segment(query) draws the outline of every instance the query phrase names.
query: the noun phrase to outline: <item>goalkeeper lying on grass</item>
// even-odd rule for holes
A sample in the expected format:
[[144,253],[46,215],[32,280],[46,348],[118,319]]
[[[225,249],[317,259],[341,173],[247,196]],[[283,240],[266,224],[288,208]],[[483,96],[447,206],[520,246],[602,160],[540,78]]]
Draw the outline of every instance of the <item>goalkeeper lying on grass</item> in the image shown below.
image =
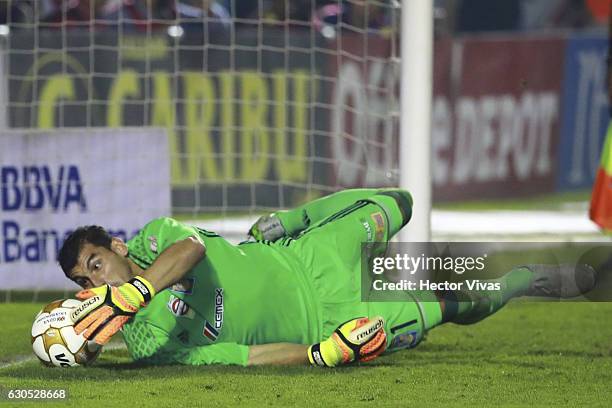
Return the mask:
[[580,287],[590,289],[594,283],[594,270],[557,267],[529,266],[514,269],[495,282],[501,283],[502,291],[422,292],[406,292],[406,302],[361,303],[360,279],[361,243],[371,241],[388,241],[410,220],[412,201],[409,192],[398,189],[363,189],[343,191],[309,203],[300,208],[260,218],[249,232],[257,240],[234,245],[212,232],[186,225],[169,218],[154,219],[127,243],[112,237],[100,227],[90,226],[77,229],[64,243],[59,256],[60,265],[68,277],[85,289],[76,295],[84,301],[73,313],[77,331],[103,345],[121,328],[133,359],[156,363],[259,365],[264,364],[307,364],[333,366],[372,359],[383,353],[414,347],[430,329],[445,322],[474,323],[497,311],[511,298],[525,295],[567,297],[579,295],[578,289],[568,289],[567,281],[578,282]]

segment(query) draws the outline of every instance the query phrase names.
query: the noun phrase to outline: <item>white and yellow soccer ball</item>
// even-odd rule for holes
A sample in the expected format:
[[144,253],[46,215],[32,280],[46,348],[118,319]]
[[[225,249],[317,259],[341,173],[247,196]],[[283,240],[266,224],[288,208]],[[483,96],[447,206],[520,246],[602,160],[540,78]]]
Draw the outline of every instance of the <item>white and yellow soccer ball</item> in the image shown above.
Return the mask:
[[36,316],[31,330],[31,339],[34,352],[43,364],[51,366],[67,367],[91,364],[98,356],[102,348],[94,342],[86,340],[82,335],[77,335],[74,329],[70,314],[81,302],[74,299],[63,299],[54,301],[43,308]]

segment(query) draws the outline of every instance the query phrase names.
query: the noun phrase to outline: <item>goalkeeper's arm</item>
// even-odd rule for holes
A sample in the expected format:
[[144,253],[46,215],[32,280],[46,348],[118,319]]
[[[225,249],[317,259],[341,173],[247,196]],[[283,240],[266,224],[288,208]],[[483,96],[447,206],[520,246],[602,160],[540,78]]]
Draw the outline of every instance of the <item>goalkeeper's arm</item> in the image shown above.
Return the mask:
[[309,361],[307,353],[309,346],[305,345],[289,343],[273,343],[267,344],[249,346],[248,362],[247,365],[288,365],[307,364]]
[[[77,335],[83,333],[84,337],[102,345],[109,341],[112,336],[133,316],[150,301],[155,294],[178,281],[205,256],[205,246],[195,237],[189,237],[173,244],[163,251],[150,267],[126,283],[117,287],[112,287],[108,284],[100,287],[84,290],[76,294],[77,298],[84,301],[71,315]],[[127,256],[127,247],[123,242],[115,241],[118,250],[122,255]]]
[[170,364],[201,365],[216,364],[250,366],[255,365],[277,365],[310,364],[325,366],[335,366],[356,361],[369,361],[381,354],[386,349],[386,336],[384,331],[382,318],[360,318],[351,320],[343,324],[325,341],[311,345],[287,343],[274,343],[249,346],[235,343],[216,343],[209,345],[194,347],[187,347],[167,332],[145,321],[137,321],[132,323],[130,330],[124,331],[124,338],[133,359],[144,363],[155,364]]
[[326,367],[333,367],[358,361],[370,361],[382,354],[386,348],[386,335],[384,329],[384,321],[380,316],[371,319],[363,318],[352,319],[339,326],[327,340],[309,346],[287,343],[279,343],[249,346],[248,365],[282,365],[310,363],[314,365]]
[[147,279],[154,288],[156,293],[170,286],[178,281],[200,261],[204,258],[206,250],[203,244],[195,237],[189,237],[173,244],[163,251],[148,269],[144,271],[141,276]]

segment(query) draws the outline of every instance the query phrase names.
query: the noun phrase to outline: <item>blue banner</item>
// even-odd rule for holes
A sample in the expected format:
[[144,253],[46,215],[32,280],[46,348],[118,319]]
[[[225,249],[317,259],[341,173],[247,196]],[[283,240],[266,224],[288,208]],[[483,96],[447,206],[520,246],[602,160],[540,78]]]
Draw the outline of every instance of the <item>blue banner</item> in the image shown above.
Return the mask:
[[569,38],[567,45],[564,74],[562,105],[561,130],[558,159],[558,175],[557,188],[561,191],[587,189],[592,187],[597,169],[609,117],[609,109],[606,88],[606,60],[608,42],[604,33],[600,35],[579,36]]

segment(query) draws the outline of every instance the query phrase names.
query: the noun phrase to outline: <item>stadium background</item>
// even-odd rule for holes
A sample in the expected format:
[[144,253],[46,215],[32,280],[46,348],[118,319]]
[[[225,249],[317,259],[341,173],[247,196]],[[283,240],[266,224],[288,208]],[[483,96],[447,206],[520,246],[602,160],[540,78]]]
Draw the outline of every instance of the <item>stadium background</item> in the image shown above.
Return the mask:
[[[0,93],[0,129],[117,128],[151,126],[166,129],[170,146],[171,212],[180,219],[198,222],[235,240],[242,239],[250,222],[262,211],[289,207],[346,187],[398,185],[400,1],[233,0],[229,1],[15,0],[0,2],[0,78],[5,85]],[[604,239],[587,218],[588,202],[609,115],[606,75],[608,1],[590,0],[436,0],[435,9],[434,93],[432,127],[433,234],[437,240],[545,240]],[[206,376],[190,367],[145,369],[131,365],[120,344],[106,350],[97,367],[88,371],[91,382],[82,381],[81,373],[42,372],[31,356],[27,335],[31,318],[53,294],[36,285],[34,293],[3,289],[0,323],[8,334],[0,346],[0,387],[32,386],[68,387],[75,401],[120,405],[127,393],[159,404],[169,386],[173,391],[170,401],[188,404],[205,396],[213,406],[244,402],[289,404],[318,398],[321,404],[338,405],[348,380],[361,404],[376,401],[393,405],[405,402],[405,394],[443,405],[488,404],[605,405],[611,371],[609,339],[609,308],[607,304],[556,305],[515,303],[477,328],[445,327],[413,353],[382,361],[364,377],[363,371],[348,369],[335,374],[304,370],[211,368]],[[312,393],[324,380],[335,395]],[[93,383],[118,390],[116,396],[100,391]]]
[[[233,216],[292,206],[345,187],[398,185],[399,85],[399,3],[351,1],[178,1],[70,1],[3,1],[7,35],[3,36],[7,89],[2,103],[5,128],[33,128],[156,126],[167,129],[170,145],[173,214],[192,220]],[[432,178],[434,205],[452,202],[514,199],[520,208],[528,197],[564,193],[559,200],[582,203],[559,208],[565,213],[545,214],[552,220],[538,225],[540,235],[558,223],[566,223],[565,240],[573,234],[595,236],[597,230],[582,216],[596,170],[608,118],[605,63],[607,47],[604,1],[531,1],[505,0],[492,5],[483,0],[436,1],[434,96],[432,124]],[[470,220],[459,214],[434,214],[434,236],[447,237],[475,222],[487,223],[487,219]],[[226,234],[236,236],[245,222],[218,224]]]
[[[176,213],[251,210],[255,208],[292,206],[310,197],[349,187],[397,184],[398,90],[398,8],[387,2],[374,2],[369,6],[351,5],[368,11],[370,21],[349,21],[359,13],[349,9],[338,21],[339,10],[326,10],[335,2],[292,2],[287,20],[283,20],[284,1],[263,2],[259,7],[237,0],[233,7],[213,2],[208,18],[180,14],[172,1],[154,1],[152,21],[130,10],[140,8],[111,2],[67,1],[62,10],[55,1],[3,3],[13,5],[8,15],[10,35],[4,36],[8,90],[5,103],[8,128],[165,126],[171,139],[173,208]],[[537,194],[588,190],[592,185],[609,113],[605,82],[606,26],[573,1],[552,1],[538,11],[535,2],[502,1],[496,14],[486,2],[458,1],[455,32],[449,32],[449,8],[438,2],[435,51],[433,134],[433,180],[435,202],[527,197]],[[82,10],[97,5],[101,11],[92,19]],[[39,13],[43,22],[32,21]],[[494,17],[502,14],[496,27]]]

